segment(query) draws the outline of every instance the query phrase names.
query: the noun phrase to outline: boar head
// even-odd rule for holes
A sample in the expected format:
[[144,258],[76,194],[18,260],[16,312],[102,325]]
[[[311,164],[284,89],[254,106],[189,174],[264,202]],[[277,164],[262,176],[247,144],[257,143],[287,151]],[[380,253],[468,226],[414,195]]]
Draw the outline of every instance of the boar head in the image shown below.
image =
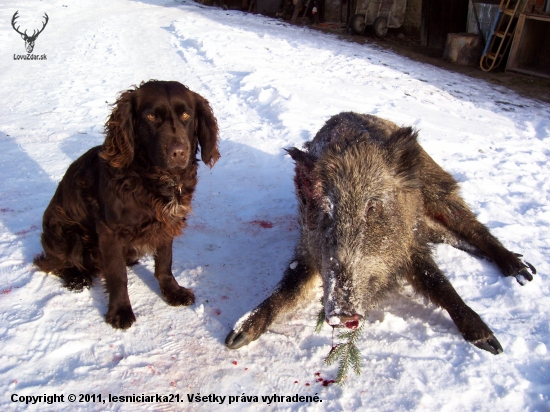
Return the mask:
[[367,310],[385,296],[396,284],[410,263],[411,252],[415,246],[418,228],[423,214],[420,184],[417,176],[421,149],[411,128],[401,128],[385,139],[375,139],[366,132],[356,138],[332,142],[324,148],[318,159],[309,153],[295,148],[287,150],[296,163],[295,185],[298,196],[302,231],[302,244],[323,279],[325,315],[328,323],[334,326],[357,327],[360,320],[367,314]]

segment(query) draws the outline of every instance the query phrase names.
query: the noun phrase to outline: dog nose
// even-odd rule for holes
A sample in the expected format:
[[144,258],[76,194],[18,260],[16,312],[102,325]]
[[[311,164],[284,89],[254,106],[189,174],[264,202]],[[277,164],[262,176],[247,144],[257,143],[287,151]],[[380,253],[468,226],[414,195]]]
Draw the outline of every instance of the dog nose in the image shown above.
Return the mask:
[[179,165],[185,165],[187,160],[187,149],[185,145],[180,143],[176,143],[171,145],[168,149],[168,156],[172,163]]

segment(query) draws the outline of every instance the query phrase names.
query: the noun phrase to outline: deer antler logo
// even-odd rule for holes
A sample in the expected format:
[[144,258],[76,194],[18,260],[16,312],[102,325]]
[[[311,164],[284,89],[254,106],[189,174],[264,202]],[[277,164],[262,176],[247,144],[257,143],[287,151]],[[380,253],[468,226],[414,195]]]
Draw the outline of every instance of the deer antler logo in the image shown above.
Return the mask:
[[31,36],[27,35],[27,29],[23,32],[19,31],[19,26],[15,27],[16,21],[18,17],[18,11],[16,11],[12,18],[11,24],[15,31],[20,34],[24,41],[25,41],[25,45],[27,53],[32,53],[35,43],[37,36],[43,31],[47,24],[49,19],[48,14],[44,13],[45,20],[41,29],[37,31],[33,29],[33,33]]

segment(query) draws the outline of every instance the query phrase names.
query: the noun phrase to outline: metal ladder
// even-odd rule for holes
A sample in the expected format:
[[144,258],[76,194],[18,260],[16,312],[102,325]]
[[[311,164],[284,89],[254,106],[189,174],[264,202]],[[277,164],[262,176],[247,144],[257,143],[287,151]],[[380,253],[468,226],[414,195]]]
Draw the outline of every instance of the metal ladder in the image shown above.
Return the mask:
[[480,66],[483,71],[489,71],[499,66],[504,56],[508,50],[512,41],[516,27],[517,22],[519,15],[526,7],[528,0],[501,0],[499,10],[496,16],[480,62]]

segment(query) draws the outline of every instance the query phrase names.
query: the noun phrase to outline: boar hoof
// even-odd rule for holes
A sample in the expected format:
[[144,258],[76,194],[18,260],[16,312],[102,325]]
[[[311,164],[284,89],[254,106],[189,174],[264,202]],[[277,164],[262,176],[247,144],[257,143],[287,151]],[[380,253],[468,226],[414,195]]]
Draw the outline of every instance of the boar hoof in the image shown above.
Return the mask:
[[[518,274],[514,275],[519,284],[523,286],[524,285],[528,282],[529,282],[533,280],[533,276],[532,275],[537,273],[535,267],[530,264],[530,263],[525,261],[524,263],[529,266],[521,269]],[[532,274],[529,271],[530,269],[532,273]]]
[[249,344],[252,340],[245,332],[237,332],[232,330],[225,339],[225,343],[228,348],[233,349],[237,349],[241,347]]
[[[518,273],[514,275],[518,283],[522,286],[533,280],[533,275],[537,273],[536,269],[533,265],[526,261],[522,261],[520,260],[523,266]],[[515,253],[513,254],[520,259],[523,255]]]
[[473,341],[474,345],[481,349],[485,350],[495,355],[502,353],[503,353],[503,349],[501,345],[497,339],[493,334],[491,337],[485,340],[474,342]]

